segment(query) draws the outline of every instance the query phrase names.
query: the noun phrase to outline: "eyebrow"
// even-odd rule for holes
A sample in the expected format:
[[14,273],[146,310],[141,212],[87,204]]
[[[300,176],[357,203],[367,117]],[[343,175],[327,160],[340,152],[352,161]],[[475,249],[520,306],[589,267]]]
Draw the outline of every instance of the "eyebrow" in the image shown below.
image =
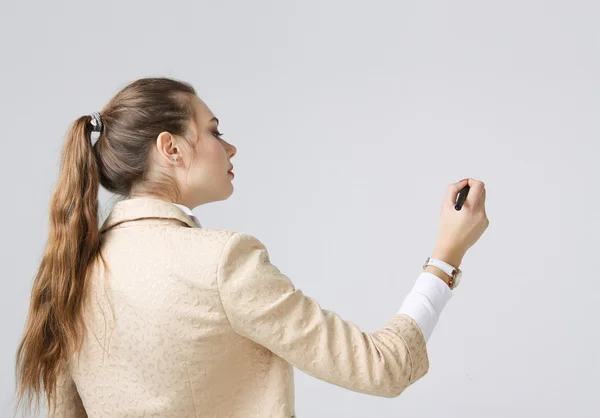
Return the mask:
[[213,117],[209,122],[209,123],[213,121],[213,120],[217,122],[217,126],[219,123],[219,119],[215,117]]

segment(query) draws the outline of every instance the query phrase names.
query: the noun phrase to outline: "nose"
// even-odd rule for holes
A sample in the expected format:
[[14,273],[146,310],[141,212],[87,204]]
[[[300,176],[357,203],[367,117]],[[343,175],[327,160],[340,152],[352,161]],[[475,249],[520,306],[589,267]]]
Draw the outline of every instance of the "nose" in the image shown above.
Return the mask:
[[237,149],[234,145],[227,143],[227,149],[226,147],[227,153],[229,158],[231,158],[237,154]]

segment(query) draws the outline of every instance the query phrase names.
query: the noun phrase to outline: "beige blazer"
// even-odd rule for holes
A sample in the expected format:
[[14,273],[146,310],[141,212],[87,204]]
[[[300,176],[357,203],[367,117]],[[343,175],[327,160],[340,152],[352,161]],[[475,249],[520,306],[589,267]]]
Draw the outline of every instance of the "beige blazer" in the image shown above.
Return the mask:
[[416,322],[411,317],[396,314],[380,329],[372,333],[363,332],[354,324],[323,308],[313,299],[307,296],[270,262],[267,250],[259,240],[249,234],[198,227],[188,215],[170,202],[151,198],[135,198],[118,202],[104,223],[102,247],[109,270],[96,263],[92,269],[90,296],[84,313],[87,332],[82,351],[70,361],[71,375],[61,378],[59,405],[49,416],[128,417],[200,417],[295,418],[293,366],[323,381],[354,391],[382,397],[395,397],[427,373],[429,365],[424,337]]

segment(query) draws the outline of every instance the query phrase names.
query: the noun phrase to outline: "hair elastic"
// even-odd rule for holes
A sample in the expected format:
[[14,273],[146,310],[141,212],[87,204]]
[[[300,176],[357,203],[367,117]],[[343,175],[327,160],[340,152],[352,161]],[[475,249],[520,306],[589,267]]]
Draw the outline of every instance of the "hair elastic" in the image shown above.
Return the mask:
[[100,114],[99,112],[93,112],[89,114],[88,115],[88,116],[92,116],[92,120],[89,122],[91,123],[93,127],[92,131],[95,132],[101,132],[103,127],[103,125]]

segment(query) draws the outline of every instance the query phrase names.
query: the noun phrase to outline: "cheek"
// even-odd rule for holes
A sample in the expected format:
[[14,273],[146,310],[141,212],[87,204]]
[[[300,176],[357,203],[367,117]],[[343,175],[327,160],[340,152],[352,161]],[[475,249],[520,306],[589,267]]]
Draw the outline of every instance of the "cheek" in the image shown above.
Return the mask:
[[210,151],[207,155],[211,160],[211,164],[221,169],[228,166],[228,160],[226,151],[222,144],[218,141],[214,141],[214,147],[212,147]]
[[190,171],[193,171],[196,178],[213,179],[222,174],[226,174],[228,167],[227,158],[222,147],[220,149],[213,147],[212,148],[203,150],[203,152],[199,152],[194,160]]
[[194,159],[191,164],[193,164],[189,171],[194,173],[194,177],[200,181],[207,178],[212,179],[221,174],[226,175],[229,165],[226,152],[224,148],[217,139],[207,139],[199,145]]

